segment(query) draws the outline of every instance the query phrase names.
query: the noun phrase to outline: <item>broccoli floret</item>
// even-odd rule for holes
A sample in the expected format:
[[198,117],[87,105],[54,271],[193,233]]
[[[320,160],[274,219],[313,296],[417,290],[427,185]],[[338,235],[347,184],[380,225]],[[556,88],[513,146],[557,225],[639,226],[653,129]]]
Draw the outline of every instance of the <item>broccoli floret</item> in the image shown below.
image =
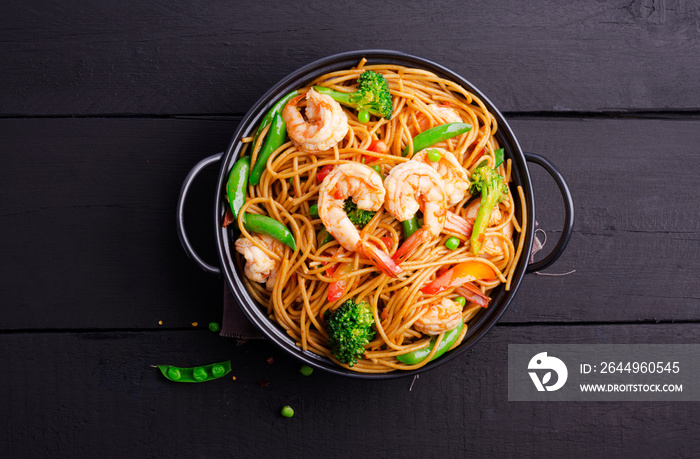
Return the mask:
[[361,227],[361,228],[367,225],[372,218],[377,212],[360,209],[357,206],[353,201],[352,198],[347,198],[344,203],[344,210],[348,217],[352,223]]
[[337,91],[325,87],[319,86],[313,87],[317,92],[328,95],[341,104],[354,108],[359,111],[365,110],[371,114],[382,117],[388,120],[391,118],[393,108],[391,96],[388,83],[384,76],[371,70],[367,70],[359,76],[358,80],[357,91],[348,93]]
[[481,200],[470,238],[470,244],[471,250],[474,255],[478,255],[480,251],[486,229],[492,212],[494,208],[509,192],[508,186],[501,175],[496,170],[484,165],[476,168],[472,174],[470,180],[471,181],[470,190],[472,194],[481,193]]
[[353,299],[349,299],[334,311],[326,313],[326,326],[329,336],[329,346],[333,355],[340,361],[352,367],[364,353],[364,347],[376,336],[373,329],[374,321],[372,310],[367,302],[356,303]]

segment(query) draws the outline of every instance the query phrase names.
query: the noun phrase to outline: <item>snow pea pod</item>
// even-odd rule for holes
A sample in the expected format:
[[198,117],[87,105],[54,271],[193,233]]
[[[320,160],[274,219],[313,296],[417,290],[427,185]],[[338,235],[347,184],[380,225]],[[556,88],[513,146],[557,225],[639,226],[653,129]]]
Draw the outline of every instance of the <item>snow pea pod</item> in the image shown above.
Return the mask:
[[296,244],[292,234],[285,225],[270,217],[256,214],[245,213],[241,215],[245,229],[250,232],[266,234],[289,246],[292,250],[296,251]]
[[285,96],[281,99],[271,108],[263,119],[258,128],[254,136],[252,145],[254,147],[261,133],[266,126],[270,124],[273,119],[275,114],[279,113],[290,99],[298,95],[297,90],[294,90]]
[[[471,125],[464,123],[448,123],[446,124],[438,125],[419,134],[413,138],[413,154],[433,145],[469,131],[473,128]],[[407,156],[409,149],[409,145],[402,151],[402,156]]]
[[[499,149],[494,151],[495,164],[493,168],[493,169],[497,169],[504,161],[504,150],[505,149],[501,148]],[[488,161],[485,160],[478,164],[476,168],[483,166],[488,164]]]
[[[433,338],[428,346],[424,348],[404,354],[395,357],[401,362],[410,365],[416,364],[422,362],[431,352],[435,344],[437,338]],[[463,327],[463,323],[460,321],[459,325],[452,330],[446,332],[436,351],[431,360],[431,361],[436,359],[442,355],[454,344],[461,334]]]
[[246,193],[251,160],[250,156],[246,156],[239,159],[234,165],[229,175],[229,178],[227,184],[227,195],[234,219],[238,219],[238,215],[241,208],[246,203]]
[[317,237],[317,241],[318,247],[321,247],[330,242],[334,240],[334,238],[324,227],[318,232]]
[[499,149],[494,151],[495,162],[494,169],[498,168],[504,161],[504,150],[505,149],[501,148]]
[[417,217],[415,215],[409,219],[402,222],[404,230],[404,235],[406,239],[407,239],[420,228]]
[[250,161],[250,155],[237,160],[229,175],[229,179],[227,185],[227,195],[234,219],[241,219],[244,227],[247,231],[266,234],[274,238],[287,245],[294,250],[296,250],[296,246],[294,238],[291,232],[281,223],[270,217],[252,214],[240,214],[241,207],[245,204],[247,196],[246,196],[249,177]]
[[268,159],[272,153],[284,143],[286,136],[286,126],[284,121],[279,113],[275,113],[273,120],[264,145],[259,152],[255,163],[252,167],[249,178],[249,183],[252,185],[257,185],[266,166]]
[[190,368],[182,368],[170,365],[157,365],[162,374],[168,379],[175,382],[184,382],[191,383],[204,382],[220,378],[231,371],[231,360],[228,361]]

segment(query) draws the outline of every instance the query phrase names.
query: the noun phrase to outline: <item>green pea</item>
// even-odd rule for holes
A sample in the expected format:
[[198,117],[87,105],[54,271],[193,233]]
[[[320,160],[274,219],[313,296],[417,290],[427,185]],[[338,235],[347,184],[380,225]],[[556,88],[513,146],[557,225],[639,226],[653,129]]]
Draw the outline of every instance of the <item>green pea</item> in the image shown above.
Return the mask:
[[453,301],[458,304],[463,308],[466,304],[466,300],[464,297],[460,296],[455,298],[454,297]]
[[455,237],[451,237],[447,239],[444,246],[450,250],[455,250],[459,247],[460,243],[459,239]]
[[216,378],[223,376],[225,374],[225,370],[224,366],[220,365],[214,365],[212,368],[212,376]]
[[198,367],[193,370],[193,375],[192,373],[193,378],[197,381],[204,381],[207,377],[208,376],[206,370],[202,367]]
[[168,377],[172,380],[178,381],[181,377],[181,373],[180,369],[174,367],[170,367],[167,371]]
[[434,149],[432,149],[427,151],[427,155],[429,160],[433,162],[437,162],[441,159],[441,155],[439,151]]
[[299,370],[299,371],[302,375],[307,376],[311,375],[313,372],[313,368],[310,368],[312,367],[306,365],[302,365]]
[[318,205],[316,204],[312,204],[309,209],[309,213],[311,217],[318,218],[319,216],[318,209]]
[[208,327],[211,332],[218,332],[221,330],[220,325],[216,322],[210,322]]
[[285,417],[290,418],[294,415],[294,410],[289,406],[284,406],[281,411],[281,415]]
[[370,116],[369,112],[366,110],[361,110],[358,114],[358,121],[363,124],[365,124],[369,122]]

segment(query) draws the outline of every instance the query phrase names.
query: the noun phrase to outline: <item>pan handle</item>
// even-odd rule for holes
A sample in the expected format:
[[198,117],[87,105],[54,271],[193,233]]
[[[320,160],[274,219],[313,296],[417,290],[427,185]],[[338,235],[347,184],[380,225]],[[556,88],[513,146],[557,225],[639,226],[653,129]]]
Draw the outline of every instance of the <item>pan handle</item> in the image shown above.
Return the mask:
[[222,157],[224,153],[220,153],[206,158],[198,162],[190,171],[183,182],[178,199],[176,212],[177,216],[176,225],[177,223],[177,232],[182,246],[189,258],[199,265],[201,269],[209,273],[216,274],[221,274],[220,268],[207,263],[196,253],[186,234],[184,224],[184,204],[190,188],[196,177],[203,169],[212,164],[219,161]]
[[559,240],[551,253],[541,260],[528,265],[526,272],[528,273],[542,270],[553,264],[562,254],[567,246],[573,230],[574,220],[574,209],[573,200],[568,185],[558,169],[547,159],[539,155],[531,153],[524,153],[526,161],[535,163],[541,166],[550,174],[557,184],[564,200],[565,212],[565,218],[564,227]]

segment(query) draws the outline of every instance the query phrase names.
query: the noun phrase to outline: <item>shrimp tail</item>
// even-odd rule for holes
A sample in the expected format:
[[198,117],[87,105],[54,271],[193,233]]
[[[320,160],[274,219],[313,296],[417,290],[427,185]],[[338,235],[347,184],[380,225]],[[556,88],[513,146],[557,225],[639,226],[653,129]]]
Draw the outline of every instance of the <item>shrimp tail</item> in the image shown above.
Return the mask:
[[376,267],[385,274],[390,277],[395,278],[403,271],[388,254],[376,246],[363,241],[359,245],[360,252],[371,260]]
[[463,296],[469,301],[473,303],[477,304],[483,307],[487,307],[490,300],[490,298],[482,293],[479,289],[469,282],[467,282],[458,287],[454,290],[459,294]]
[[444,227],[445,232],[461,235],[466,237],[470,237],[473,227],[473,223],[452,212],[447,212],[446,220]]
[[409,256],[424,242],[430,239],[430,235],[425,226],[424,227],[413,233],[408,239],[407,238],[404,242],[398,249],[393,256],[393,260],[399,263]]

